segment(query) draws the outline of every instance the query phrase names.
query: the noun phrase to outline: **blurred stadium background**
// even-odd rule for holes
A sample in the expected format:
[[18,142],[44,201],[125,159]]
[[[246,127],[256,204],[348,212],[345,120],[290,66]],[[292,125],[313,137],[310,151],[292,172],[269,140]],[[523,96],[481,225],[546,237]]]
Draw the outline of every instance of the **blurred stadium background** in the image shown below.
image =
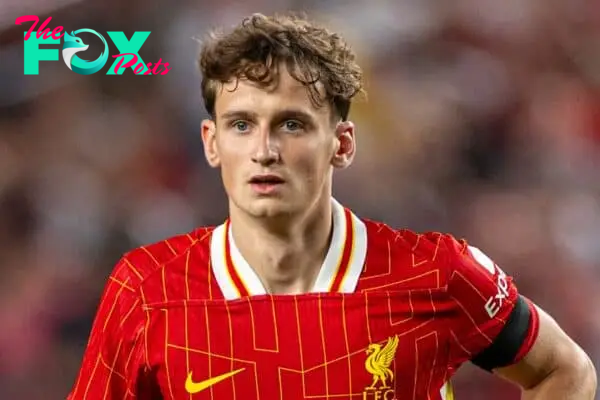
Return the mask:
[[[600,3],[593,0],[384,0],[344,1],[338,0],[146,1],[1,0],[0,15],[0,400],[64,399],[74,381],[102,288],[116,260],[128,249],[203,225],[220,223],[226,216],[226,204],[217,173],[205,166],[198,127],[204,115],[195,63],[199,44],[193,39],[215,26],[233,24],[249,13],[301,9],[345,34],[360,55],[366,74],[369,99],[354,106],[351,114],[358,127],[359,154],[354,167],[336,176],[336,197],[363,216],[383,220],[395,227],[448,231],[487,251],[515,279],[522,292],[548,310],[600,365]],[[15,26],[16,17],[28,14],[54,18],[48,27],[63,25],[68,29],[123,30],[129,36],[135,31],[153,31],[140,52],[146,62],[168,61],[173,69],[165,76],[136,77],[129,70],[122,76],[104,76],[107,66],[99,73],[84,77],[68,70],[62,61],[41,63],[39,76],[23,75],[23,32],[31,25]],[[458,399],[517,400],[517,390],[467,365],[454,379]]]

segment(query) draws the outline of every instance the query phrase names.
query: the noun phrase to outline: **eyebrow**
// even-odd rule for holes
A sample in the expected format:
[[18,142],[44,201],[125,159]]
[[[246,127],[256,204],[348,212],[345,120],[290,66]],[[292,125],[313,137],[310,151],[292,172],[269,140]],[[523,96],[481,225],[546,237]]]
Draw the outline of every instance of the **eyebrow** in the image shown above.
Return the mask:
[[313,115],[302,110],[298,109],[284,109],[276,112],[275,117],[276,120],[293,119],[298,119],[303,120],[307,122],[313,122],[315,119]]
[[256,113],[248,111],[242,110],[231,110],[220,115],[220,118],[227,120],[234,119],[253,119],[256,115]]
[[[278,110],[274,115],[273,119],[278,120],[282,120],[291,118],[300,119],[310,122],[312,122],[316,119],[311,114],[299,109],[289,108],[287,109]],[[233,110],[223,113],[219,117],[225,120],[239,119],[243,119],[252,120],[257,118],[257,113],[251,111],[245,110]]]

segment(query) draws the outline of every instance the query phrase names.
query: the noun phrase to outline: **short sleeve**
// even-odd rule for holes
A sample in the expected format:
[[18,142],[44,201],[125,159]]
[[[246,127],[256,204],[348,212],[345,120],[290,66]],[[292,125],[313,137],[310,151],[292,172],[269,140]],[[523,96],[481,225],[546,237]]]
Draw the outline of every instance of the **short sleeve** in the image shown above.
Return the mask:
[[75,385],[66,400],[123,399],[138,399],[136,386],[138,373],[144,369],[143,344],[143,314],[140,301],[134,288],[134,283],[125,261],[121,260],[112,273],[105,287],[92,327],[89,339]]
[[[455,366],[472,359],[492,345],[507,324],[519,299],[519,294],[512,278],[505,273],[500,267],[478,248],[469,245],[465,242],[452,239],[449,243],[449,275],[448,292],[455,305],[456,314],[451,323],[450,332],[452,345],[450,352],[450,363]],[[526,320],[526,332],[523,342],[518,344],[518,354],[515,359],[528,351],[532,343],[533,329],[532,321]],[[535,313],[534,306],[527,301],[527,306]]]

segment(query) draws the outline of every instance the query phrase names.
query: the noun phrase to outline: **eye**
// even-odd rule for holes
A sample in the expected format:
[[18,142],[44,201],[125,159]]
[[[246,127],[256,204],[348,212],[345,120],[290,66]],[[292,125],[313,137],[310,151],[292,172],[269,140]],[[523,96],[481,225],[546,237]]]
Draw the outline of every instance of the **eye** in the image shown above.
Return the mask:
[[237,130],[241,132],[245,132],[249,129],[249,125],[248,122],[239,120],[232,123],[232,127]]
[[283,126],[286,130],[291,132],[295,132],[302,129],[303,127],[302,123],[298,121],[294,120],[286,120],[283,125]]

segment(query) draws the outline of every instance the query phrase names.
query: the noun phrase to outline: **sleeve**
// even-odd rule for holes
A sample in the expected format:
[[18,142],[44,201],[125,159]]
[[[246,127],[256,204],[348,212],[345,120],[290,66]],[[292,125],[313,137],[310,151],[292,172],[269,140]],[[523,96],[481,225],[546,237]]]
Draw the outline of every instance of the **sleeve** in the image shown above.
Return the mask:
[[520,296],[512,278],[499,268],[490,258],[477,248],[469,245],[465,242],[452,239],[449,244],[449,273],[448,292],[455,305],[455,313],[450,324],[451,345],[450,352],[450,364],[457,366],[469,360],[487,370],[516,363],[530,350],[537,335],[538,325],[538,316],[535,306],[528,300]]
[[108,400],[139,399],[146,398],[140,396],[138,386],[146,364],[144,359],[145,355],[143,348],[144,315],[141,306],[141,301],[135,289],[134,277],[129,269],[126,260],[121,259],[109,278],[101,298],[76,382],[66,400],[87,400],[104,399]]

